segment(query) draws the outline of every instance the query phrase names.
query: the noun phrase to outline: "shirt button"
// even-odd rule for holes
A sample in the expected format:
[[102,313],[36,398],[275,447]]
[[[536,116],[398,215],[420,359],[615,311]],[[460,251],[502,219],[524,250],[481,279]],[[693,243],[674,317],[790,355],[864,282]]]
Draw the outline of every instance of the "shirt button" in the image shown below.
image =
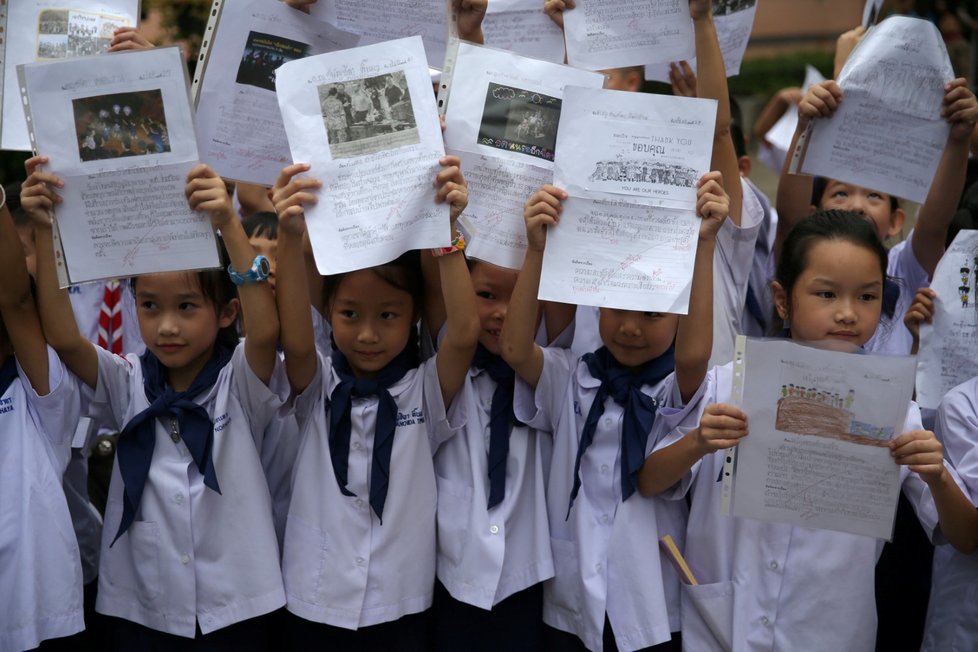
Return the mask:
[[760,619],[761,624],[765,625],[765,626],[769,625],[770,621],[767,616],[762,616]]
[[607,514],[603,514],[601,518],[602,523],[607,524],[609,521],[610,520],[608,515]]
[[605,464],[600,467],[600,469],[601,473],[606,474],[608,473],[609,469],[608,465]]
[[177,444],[180,440],[180,435],[176,432],[171,432],[170,436],[172,441]]
[[777,570],[779,566],[779,565],[776,561],[772,560],[769,564],[769,568],[772,570]]
[[359,451],[360,450],[362,446],[361,446],[360,442],[356,442],[352,445],[354,449]]
[[362,499],[357,498],[355,501],[355,504],[357,508],[362,508],[364,503]]
[[357,564],[358,565],[362,565],[364,562],[364,558],[361,557],[357,557],[355,560]]
[[180,557],[180,559],[181,563],[185,565],[189,564],[190,560],[190,559],[189,555],[185,554]]
[[175,502],[178,504],[182,504],[184,500],[184,498],[182,494],[176,494],[174,497]]
[[500,528],[496,525],[491,525],[489,529],[491,534],[496,535],[494,534],[498,534]]
[[604,425],[609,427],[613,425],[614,421],[611,417],[605,417],[603,421],[604,421]]

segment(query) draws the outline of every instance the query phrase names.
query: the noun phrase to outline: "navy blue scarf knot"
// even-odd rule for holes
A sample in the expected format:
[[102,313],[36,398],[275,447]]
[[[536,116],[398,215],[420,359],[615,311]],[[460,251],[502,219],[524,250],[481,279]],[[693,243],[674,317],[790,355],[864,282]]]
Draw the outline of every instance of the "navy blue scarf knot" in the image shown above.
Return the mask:
[[490,407],[490,439],[488,457],[488,474],[490,488],[487,509],[491,509],[502,501],[505,496],[506,473],[511,429],[513,425],[521,426],[526,425],[515,418],[514,401],[515,371],[498,355],[493,354],[479,343],[473,358],[473,366],[486,372],[496,384]]

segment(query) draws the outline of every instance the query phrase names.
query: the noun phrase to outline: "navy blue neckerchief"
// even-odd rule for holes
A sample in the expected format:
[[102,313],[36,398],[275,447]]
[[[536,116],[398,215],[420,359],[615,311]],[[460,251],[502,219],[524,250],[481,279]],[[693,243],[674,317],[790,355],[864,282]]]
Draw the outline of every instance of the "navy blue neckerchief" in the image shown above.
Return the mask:
[[176,418],[180,434],[207,487],[221,494],[212,459],[213,435],[213,422],[205,409],[192,400],[215,384],[221,371],[231,360],[233,349],[216,341],[212,355],[185,392],[176,392],[166,384],[166,368],[148,348],[140,358],[145,394],[150,405],[131,419],[123,428],[117,442],[117,460],[124,486],[122,519],[112,544],[129,528],[140,505],[142,493],[150,470],[156,438],[156,420],[167,417]]
[[496,384],[492,399],[490,411],[490,439],[488,457],[488,473],[490,488],[487,509],[491,509],[502,501],[505,495],[506,472],[509,447],[509,439],[512,425],[526,425],[516,419],[514,411],[514,395],[515,371],[498,355],[492,354],[480,343],[477,347],[472,364],[476,368],[484,370]]
[[588,446],[592,443],[597,424],[604,412],[606,399],[610,397],[624,409],[621,439],[621,486],[622,502],[630,497],[637,487],[637,475],[645,459],[645,450],[658,407],[656,400],[640,391],[644,385],[654,386],[675,370],[674,344],[662,355],[636,368],[623,367],[605,347],[582,357],[592,377],[601,382],[584,424],[575,462],[573,487],[571,491],[567,517],[581,486],[580,469],[582,458]]
[[18,373],[16,365],[15,356],[11,353],[0,369],[0,396],[4,395],[14,380],[18,377]]
[[389,484],[391,457],[397,417],[397,405],[388,389],[402,378],[410,370],[418,367],[419,362],[415,348],[409,345],[372,378],[356,378],[345,357],[337,348],[331,355],[333,368],[340,380],[331,393],[329,404],[329,435],[328,440],[332,465],[342,493],[348,496],[354,495],[348,488],[348,462],[351,434],[351,407],[353,398],[376,396],[379,402],[375,427],[371,469],[369,503],[381,522]]

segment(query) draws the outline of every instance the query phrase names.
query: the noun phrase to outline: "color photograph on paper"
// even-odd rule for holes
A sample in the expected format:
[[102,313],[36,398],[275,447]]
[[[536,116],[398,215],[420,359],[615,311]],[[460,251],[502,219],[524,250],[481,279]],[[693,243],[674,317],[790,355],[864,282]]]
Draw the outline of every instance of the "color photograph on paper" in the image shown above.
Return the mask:
[[73,111],[80,158],[83,162],[163,153],[171,151],[161,89],[143,91],[100,95],[72,100]]
[[891,426],[880,426],[856,420],[853,408],[857,398],[857,391],[851,388],[846,391],[835,391],[831,389],[786,383],[781,386],[777,407],[775,428],[781,432],[822,437],[881,447],[886,446],[895,433]]
[[713,0],[713,12],[715,16],[726,15],[750,9],[756,5],[756,0]]
[[501,85],[489,82],[485,105],[478,135],[478,144],[519,153],[553,162],[557,129],[560,117],[561,103],[560,99],[511,86]]
[[420,143],[420,139],[405,75],[402,70],[377,76],[319,85],[318,89],[321,111],[326,129],[332,159],[350,158]]
[[275,92],[275,72],[278,67],[287,62],[306,57],[310,48],[307,44],[268,34],[250,31],[242,55],[235,81],[240,84],[244,84]]
[[109,47],[115,30],[128,24],[125,18],[112,15],[63,9],[48,9],[40,12],[38,19],[36,56],[37,60],[45,60],[94,55],[105,52]]

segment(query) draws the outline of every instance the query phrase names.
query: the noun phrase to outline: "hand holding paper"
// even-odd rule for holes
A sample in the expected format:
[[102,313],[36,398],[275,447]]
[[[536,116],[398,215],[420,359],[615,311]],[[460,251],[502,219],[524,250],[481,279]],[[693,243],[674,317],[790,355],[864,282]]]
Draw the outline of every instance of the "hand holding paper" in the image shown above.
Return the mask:
[[300,238],[305,231],[303,204],[315,204],[318,200],[318,190],[322,188],[322,182],[312,177],[302,177],[296,178],[296,175],[308,172],[311,166],[302,162],[285,167],[278,177],[274,186],[272,200],[279,218],[279,228]]
[[547,227],[556,225],[559,221],[562,210],[562,201],[568,197],[566,192],[548,184],[544,186],[528,200],[524,211],[525,215],[528,249],[538,252],[544,251],[546,243]]
[[51,228],[52,222],[52,211],[55,205],[63,202],[62,197],[54,191],[53,187],[62,188],[65,182],[54,174],[45,171],[40,167],[48,163],[48,158],[44,156],[36,156],[27,160],[25,164],[27,179],[23,182],[21,192],[21,206],[36,225],[42,228]]

